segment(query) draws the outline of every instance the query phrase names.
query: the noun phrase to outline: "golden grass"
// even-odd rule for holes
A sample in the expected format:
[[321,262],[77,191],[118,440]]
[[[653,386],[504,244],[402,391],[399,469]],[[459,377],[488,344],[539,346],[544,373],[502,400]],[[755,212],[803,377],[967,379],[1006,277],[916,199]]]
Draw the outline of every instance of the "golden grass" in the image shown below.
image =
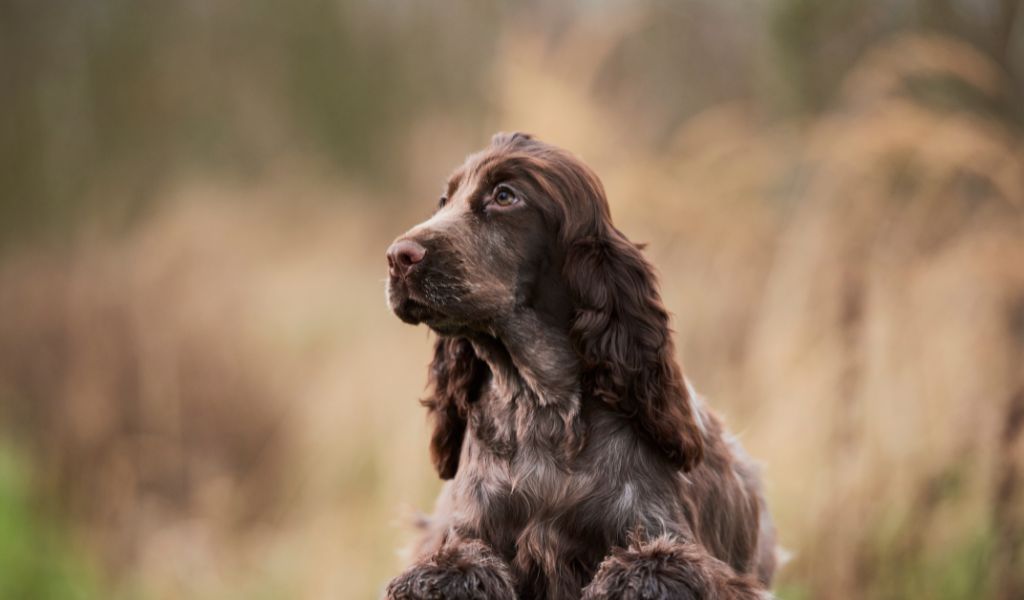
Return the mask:
[[[636,240],[648,241],[675,321],[684,368],[764,465],[783,543],[796,555],[780,576],[782,594],[791,598],[1011,597],[1021,583],[1024,440],[1017,411],[1024,411],[1024,171],[1018,143],[997,123],[970,112],[929,108],[900,90],[909,73],[946,71],[985,91],[999,90],[999,80],[970,49],[942,39],[900,39],[870,55],[852,75],[834,111],[813,122],[765,125],[747,105],[723,105],[692,118],[674,134],[669,149],[655,152],[631,138],[628,119],[604,112],[589,96],[595,61],[572,37],[554,49],[520,32],[506,40],[497,71],[495,128],[528,130],[578,151],[603,175],[619,225]],[[383,305],[383,251],[390,239],[427,212],[422,202],[393,215],[385,201],[299,168],[249,186],[188,180],[167,194],[158,210],[129,232],[84,231],[69,252],[28,252],[0,263],[0,398],[10,430],[34,449],[41,487],[104,558],[123,594],[160,598],[373,598],[401,564],[397,551],[410,533],[403,523],[411,509],[427,510],[438,485],[427,461],[423,413],[419,406],[430,342],[426,331],[401,325]],[[440,149],[427,144],[446,123],[424,122],[411,134],[408,161],[418,184],[441,179],[468,133],[459,131]]]

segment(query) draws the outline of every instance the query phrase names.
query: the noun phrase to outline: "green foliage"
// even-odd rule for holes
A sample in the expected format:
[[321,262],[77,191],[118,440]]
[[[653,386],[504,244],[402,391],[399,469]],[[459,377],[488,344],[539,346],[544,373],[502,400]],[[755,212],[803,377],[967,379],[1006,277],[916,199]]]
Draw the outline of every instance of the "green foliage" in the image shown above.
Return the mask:
[[82,559],[73,552],[66,537],[52,521],[40,518],[31,503],[26,475],[13,454],[0,447],[0,598],[44,600],[84,600],[101,597],[95,578]]
[[991,597],[991,567],[993,555],[994,537],[987,528],[979,527],[977,531],[967,534],[944,547],[921,550],[914,554],[902,554],[897,557],[889,556],[885,549],[880,549],[875,559],[880,570],[879,577],[874,583],[875,592],[871,597],[895,600],[905,598],[926,598],[938,600],[962,600]]
[[814,0],[780,0],[774,3],[769,26],[777,60],[775,66],[785,91],[783,103],[799,111],[816,111],[825,107],[838,84],[862,51],[879,36],[880,31],[886,26],[878,14],[881,2],[862,2],[855,0],[837,0],[826,2]]

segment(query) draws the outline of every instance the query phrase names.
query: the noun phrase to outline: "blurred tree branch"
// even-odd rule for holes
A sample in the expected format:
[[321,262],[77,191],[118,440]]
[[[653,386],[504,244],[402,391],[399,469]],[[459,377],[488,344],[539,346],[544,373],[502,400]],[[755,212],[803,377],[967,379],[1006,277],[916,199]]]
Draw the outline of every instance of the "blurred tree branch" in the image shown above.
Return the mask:
[[1008,70],[1012,62],[1011,49],[1020,4],[1018,0],[1001,0],[1000,9],[997,14],[994,26],[994,38],[993,57],[999,64]]

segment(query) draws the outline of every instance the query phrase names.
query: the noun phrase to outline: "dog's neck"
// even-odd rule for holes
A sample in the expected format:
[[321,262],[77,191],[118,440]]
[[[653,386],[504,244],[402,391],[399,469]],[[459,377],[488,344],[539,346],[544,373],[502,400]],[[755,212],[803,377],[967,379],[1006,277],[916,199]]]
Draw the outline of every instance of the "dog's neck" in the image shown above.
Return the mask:
[[569,338],[568,333],[546,323],[533,310],[521,310],[492,327],[492,335],[472,339],[478,356],[487,363],[492,372],[495,384],[501,388],[511,390],[517,386],[525,388],[540,406],[551,406],[578,407],[580,392],[579,360]]
[[490,328],[492,333],[471,338],[477,356],[487,363],[492,373],[491,386],[499,403],[485,405],[484,409],[495,426],[494,430],[510,447],[518,449],[507,457],[512,465],[526,465],[531,473],[538,464],[553,460],[560,463],[570,461],[581,449],[585,438],[582,427],[579,361],[566,331],[562,331],[539,318],[535,312],[523,310]]

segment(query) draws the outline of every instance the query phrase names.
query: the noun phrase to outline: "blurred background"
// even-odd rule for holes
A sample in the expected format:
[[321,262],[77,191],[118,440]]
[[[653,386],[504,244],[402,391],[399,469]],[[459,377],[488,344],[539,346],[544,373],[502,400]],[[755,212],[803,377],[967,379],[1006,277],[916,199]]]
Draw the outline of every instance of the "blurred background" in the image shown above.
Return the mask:
[[771,506],[792,561],[778,575],[781,599],[1024,598],[1024,58],[1024,20],[1017,0],[593,0],[570,3],[457,0],[453,2],[1,0],[0,28],[0,597],[16,599],[375,598],[399,569],[415,511],[429,509],[440,485],[429,463],[422,397],[432,337],[390,316],[384,302],[385,249],[392,238],[431,213],[448,172],[499,130],[522,130],[575,151],[603,175],[618,226],[647,249],[660,271],[684,369],[764,466]]

